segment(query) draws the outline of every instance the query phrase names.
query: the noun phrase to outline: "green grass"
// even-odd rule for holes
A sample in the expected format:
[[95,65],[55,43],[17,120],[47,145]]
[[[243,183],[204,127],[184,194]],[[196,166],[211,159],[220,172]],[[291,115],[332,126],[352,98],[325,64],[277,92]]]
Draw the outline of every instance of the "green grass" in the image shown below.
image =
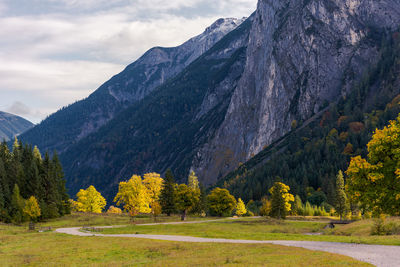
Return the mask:
[[[315,221],[279,221],[262,218],[258,219],[249,219],[243,218],[243,219],[220,221],[222,222],[213,222],[197,224],[167,225],[144,226],[136,225],[121,228],[105,229],[101,232],[104,234],[120,234],[124,233],[155,234],[181,235],[190,236],[216,238],[241,239],[258,240],[294,240],[319,241],[340,242],[370,244],[395,245],[400,245],[400,236],[371,236],[365,233],[358,235],[342,235],[341,229],[352,229],[352,227],[358,229],[364,229],[372,226],[372,221],[369,220],[343,226],[337,226],[336,231],[323,230],[327,223]],[[323,233],[320,235],[309,235],[313,233]]]
[[[97,226],[120,225],[126,225],[140,223],[153,223],[154,219],[149,215],[142,215],[135,218],[133,223],[127,214],[107,214],[81,213],[75,212],[61,218],[53,219],[45,222],[37,223],[38,226],[58,228],[63,227],[86,226]],[[162,215],[158,217],[156,222],[162,222],[179,221],[181,216],[177,215],[168,216]],[[213,218],[205,218],[197,216],[188,216],[188,221],[201,220],[208,220]]]
[[[371,266],[371,265],[357,261],[349,257],[322,252],[306,250],[305,249],[272,245],[246,244],[184,243],[126,238],[100,237],[79,237],[49,232],[44,233],[28,232],[25,227],[19,227],[7,225],[0,225],[0,266],[223,266],[241,266],[245,265],[252,266]],[[59,220],[60,225],[67,225],[63,223]],[[70,218],[68,223],[72,223]]]

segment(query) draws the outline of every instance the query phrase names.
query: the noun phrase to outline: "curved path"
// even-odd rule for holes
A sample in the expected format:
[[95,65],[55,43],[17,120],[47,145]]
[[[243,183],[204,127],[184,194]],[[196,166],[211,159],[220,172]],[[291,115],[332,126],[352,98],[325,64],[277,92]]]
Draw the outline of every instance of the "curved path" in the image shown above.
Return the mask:
[[[281,241],[267,240],[263,241],[253,240],[243,240],[214,238],[206,238],[185,236],[167,235],[137,234],[101,234],[85,232],[81,232],[81,227],[73,227],[69,228],[62,228],[56,229],[56,233],[61,233],[79,236],[121,237],[128,237],[161,240],[184,242],[199,242],[204,243],[208,242],[215,243],[228,243],[251,244],[272,244],[288,246],[299,247],[312,250],[316,250],[344,255],[354,258],[361,261],[367,262],[380,267],[389,267],[400,266],[400,246],[367,245],[363,244],[340,243],[330,242],[304,241]],[[102,228],[120,227],[118,226],[108,226]],[[198,222],[183,222],[186,223],[200,223]],[[179,224],[177,223],[162,223],[165,224]],[[208,221],[200,221],[203,222],[210,222]]]

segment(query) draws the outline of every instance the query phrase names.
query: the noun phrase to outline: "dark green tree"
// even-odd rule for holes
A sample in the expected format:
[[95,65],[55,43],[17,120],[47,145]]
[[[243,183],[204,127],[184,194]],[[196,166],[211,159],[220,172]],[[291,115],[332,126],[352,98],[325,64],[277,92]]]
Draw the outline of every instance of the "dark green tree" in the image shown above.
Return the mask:
[[175,198],[175,184],[174,177],[172,171],[168,169],[165,174],[165,178],[164,180],[163,187],[160,194],[160,203],[162,208],[162,212],[168,216],[169,216],[176,211]]

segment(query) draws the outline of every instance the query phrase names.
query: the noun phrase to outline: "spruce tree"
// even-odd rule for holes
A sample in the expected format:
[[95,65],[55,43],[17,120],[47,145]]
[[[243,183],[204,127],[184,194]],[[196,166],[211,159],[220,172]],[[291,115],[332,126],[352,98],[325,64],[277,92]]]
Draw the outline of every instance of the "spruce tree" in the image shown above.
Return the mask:
[[162,212],[168,216],[169,216],[176,210],[175,201],[175,184],[174,177],[171,170],[169,169],[168,169],[165,174],[164,184],[163,185],[163,189],[161,190],[160,199],[160,203],[162,208]]

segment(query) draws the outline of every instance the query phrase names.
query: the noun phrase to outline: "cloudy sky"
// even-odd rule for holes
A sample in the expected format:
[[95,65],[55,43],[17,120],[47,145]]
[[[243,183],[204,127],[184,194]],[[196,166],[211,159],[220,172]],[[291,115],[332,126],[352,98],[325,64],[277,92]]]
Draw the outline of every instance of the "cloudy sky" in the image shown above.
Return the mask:
[[255,10],[257,0],[91,0],[0,0],[0,110],[17,114],[37,123],[60,108],[87,96],[112,76],[123,70],[125,66],[135,60],[148,49],[154,46],[175,46],[200,33],[220,17],[239,17],[248,16]]

